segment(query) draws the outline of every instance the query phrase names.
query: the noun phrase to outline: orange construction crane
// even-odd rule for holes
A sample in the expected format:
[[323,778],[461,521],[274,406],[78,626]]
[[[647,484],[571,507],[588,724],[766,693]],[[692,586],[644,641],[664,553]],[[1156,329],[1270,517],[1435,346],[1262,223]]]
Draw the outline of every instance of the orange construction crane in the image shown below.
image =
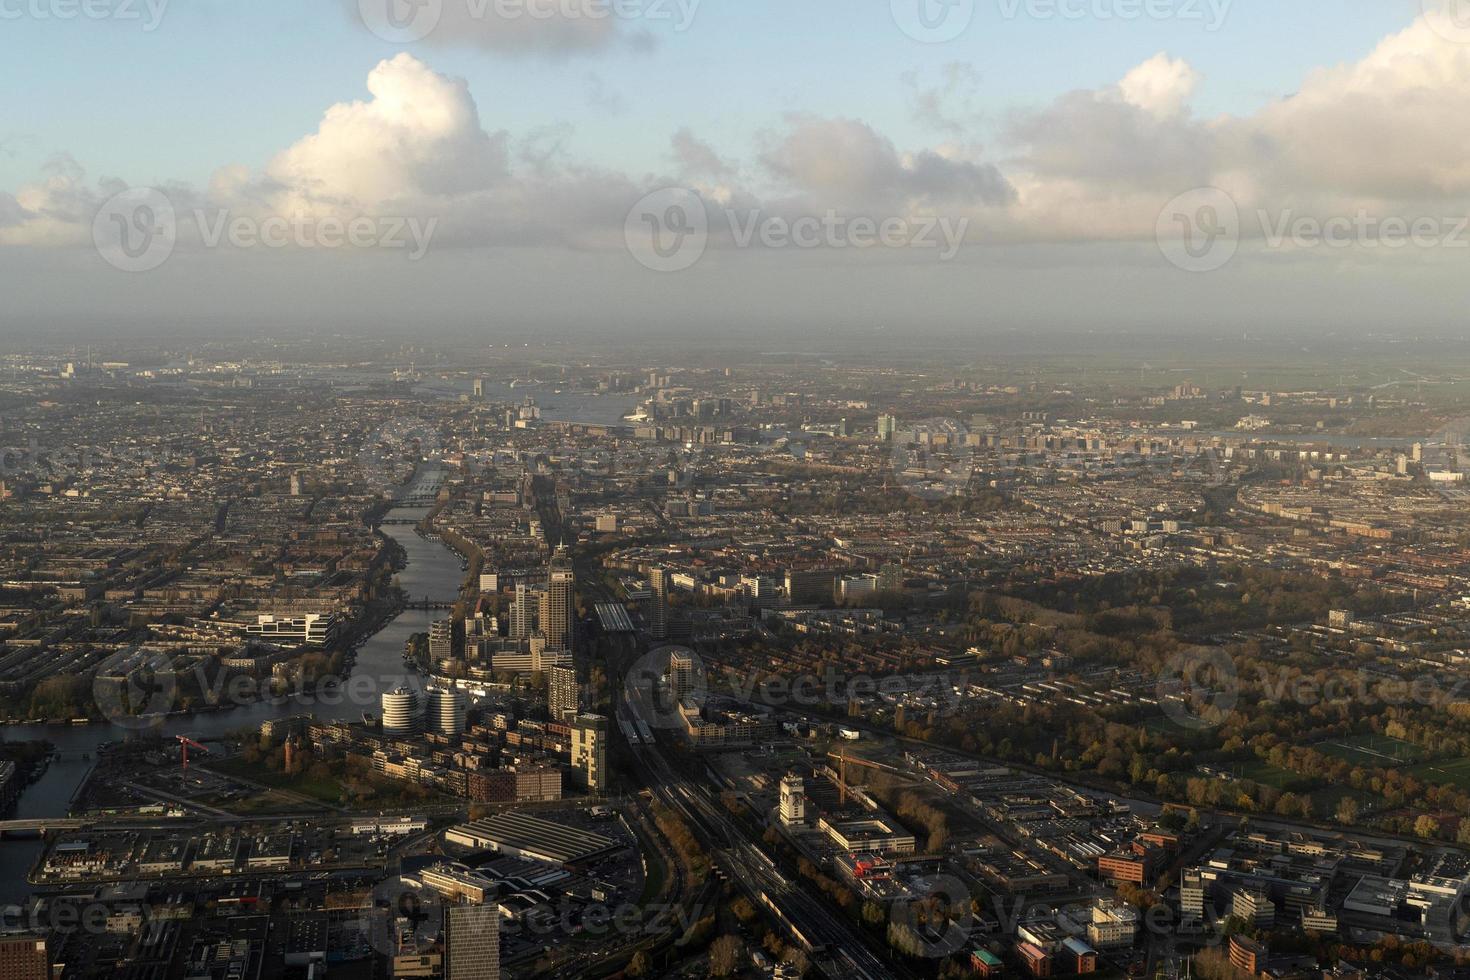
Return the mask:
[[203,745],[185,736],[179,735],[175,737],[180,744],[182,769],[187,771],[189,764],[189,749],[192,747],[208,754],[209,750]]
[[897,768],[857,756],[848,756],[845,750],[839,753],[827,752],[828,758],[839,760],[839,804],[846,806],[848,789],[847,766],[850,764],[864,768],[891,773],[901,773]]

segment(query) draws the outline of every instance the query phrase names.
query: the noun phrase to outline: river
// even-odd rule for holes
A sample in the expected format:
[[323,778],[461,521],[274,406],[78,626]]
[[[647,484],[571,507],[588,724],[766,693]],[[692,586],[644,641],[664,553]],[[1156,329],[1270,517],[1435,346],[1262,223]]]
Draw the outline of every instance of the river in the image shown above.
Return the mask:
[[[269,718],[308,714],[324,719],[359,719],[364,711],[378,714],[377,694],[411,683],[419,688],[423,680],[408,670],[402,660],[406,640],[413,634],[427,632],[432,621],[445,613],[407,609],[364,643],[357,654],[345,692],[371,692],[371,697],[321,699],[306,697],[248,705],[225,711],[168,719],[154,730],[166,735],[183,734],[201,740],[252,727]],[[13,818],[24,819],[67,815],[71,798],[91,768],[99,745],[125,738],[135,730],[107,724],[83,726],[34,725],[0,727],[0,736],[9,741],[47,740],[62,754],[17,802]],[[454,601],[464,576],[460,559],[437,540],[425,540],[409,525],[384,525],[381,531],[405,549],[407,564],[398,574],[398,582],[412,600]],[[0,843],[0,902],[21,902],[30,892],[24,878],[42,847],[38,841],[4,841]],[[428,510],[408,507],[392,510],[392,517],[421,519]]]

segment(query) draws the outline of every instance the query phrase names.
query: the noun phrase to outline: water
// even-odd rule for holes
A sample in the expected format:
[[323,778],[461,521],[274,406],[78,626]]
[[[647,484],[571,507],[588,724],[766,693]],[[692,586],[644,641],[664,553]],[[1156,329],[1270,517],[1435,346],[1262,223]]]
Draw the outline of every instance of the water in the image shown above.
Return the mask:
[[[290,699],[273,703],[259,703],[197,716],[169,718],[155,730],[165,735],[183,734],[202,740],[258,725],[269,718],[308,714],[324,720],[359,720],[364,711],[378,714],[378,694],[408,684],[420,687],[421,681],[402,661],[405,643],[412,634],[427,632],[432,621],[445,613],[407,609],[364,643],[358,651],[346,692],[362,698]],[[47,740],[62,754],[16,803],[15,819],[66,816],[73,795],[91,768],[99,745],[126,738],[134,730],[102,723],[88,726],[0,726],[0,736],[9,741]],[[381,529],[405,549],[408,565],[398,573],[398,582],[413,600],[454,601],[464,575],[460,559],[436,539],[424,540],[410,525],[386,525]],[[0,841],[0,902],[22,901],[30,893],[24,877],[42,849],[39,841]],[[398,508],[391,515],[418,520],[428,512],[422,508]]]
[[1367,450],[1398,449],[1406,451],[1416,443],[1429,445],[1435,442],[1434,437],[1400,437],[1362,436],[1338,433],[1312,432],[1276,434],[1268,430],[1220,430],[1196,431],[1168,430],[1166,434],[1173,436],[1192,436],[1198,438],[1215,438],[1287,445],[1316,445],[1336,449],[1363,449]]

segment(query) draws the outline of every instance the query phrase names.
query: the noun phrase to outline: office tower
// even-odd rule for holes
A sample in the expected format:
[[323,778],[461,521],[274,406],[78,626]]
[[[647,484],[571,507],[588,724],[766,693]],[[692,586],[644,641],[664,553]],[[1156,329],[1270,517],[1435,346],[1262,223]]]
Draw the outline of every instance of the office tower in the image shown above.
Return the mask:
[[780,818],[783,824],[788,825],[804,824],[806,820],[806,803],[804,781],[801,777],[793,774],[783,778],[780,785]]
[[606,751],[608,724],[606,717],[593,714],[585,714],[577,717],[572,727],[572,766],[579,785],[594,793],[601,793],[607,788]]
[[485,396],[485,380],[482,378],[476,378],[473,384],[473,395],[476,400],[483,400]]
[[453,649],[453,619],[446,619],[431,623],[428,641],[429,655],[432,661],[451,658]]
[[445,690],[429,692],[426,719],[433,731],[443,734],[453,736],[463,733],[465,726],[466,698],[463,692],[457,688],[450,688]]
[[905,577],[903,566],[896,563],[888,563],[880,567],[878,589],[884,592],[897,592],[903,590]]
[[445,919],[445,980],[500,980],[500,917],[497,904],[492,903],[485,905],[453,905],[448,907]]
[[517,583],[515,592],[516,596],[511,609],[509,632],[510,638],[527,639],[535,629],[534,620],[537,614],[539,606],[538,591],[522,583]]
[[35,936],[0,936],[0,978],[7,980],[49,980],[50,972],[46,940]]
[[548,708],[550,716],[553,720],[561,720],[567,713],[574,714],[580,710],[580,689],[575,668],[558,666],[554,666],[549,669],[548,682]]
[[565,556],[565,549],[559,549],[549,568],[548,585],[541,598],[540,630],[546,634],[548,647],[572,650],[574,623],[575,574],[569,560]]
[[787,569],[785,580],[785,585],[788,601],[793,605],[823,605],[833,601],[837,573],[831,569],[809,569],[805,570]]
[[650,633],[654,639],[665,639],[668,635],[668,573],[666,569],[656,567],[650,570],[649,577],[651,596],[649,615]]
[[412,735],[422,731],[422,714],[420,700],[416,692],[403,688],[382,694],[381,705],[383,730],[386,735]]
[[669,683],[671,692],[676,703],[680,702],[692,692],[694,684],[694,662],[692,653],[684,651],[676,651],[670,655],[669,670]]
[[290,478],[289,491],[290,495],[294,497],[302,495],[302,479],[300,473],[293,473]]
[[878,416],[877,425],[878,438],[881,441],[887,442],[892,440],[896,433],[898,423],[896,417],[886,414]]

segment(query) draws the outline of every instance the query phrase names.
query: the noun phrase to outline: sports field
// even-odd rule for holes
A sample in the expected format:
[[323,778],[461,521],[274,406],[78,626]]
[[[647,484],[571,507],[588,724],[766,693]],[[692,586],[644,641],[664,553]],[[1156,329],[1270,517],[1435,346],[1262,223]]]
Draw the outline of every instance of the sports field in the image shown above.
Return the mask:
[[1422,781],[1441,784],[1451,784],[1462,789],[1470,789],[1470,757],[1422,763],[1409,769],[1410,773]]
[[1328,740],[1316,745],[1317,751],[1346,761],[1353,764],[1381,768],[1397,767],[1414,763],[1423,758],[1423,751],[1416,745],[1399,739],[1378,735],[1358,735]]

